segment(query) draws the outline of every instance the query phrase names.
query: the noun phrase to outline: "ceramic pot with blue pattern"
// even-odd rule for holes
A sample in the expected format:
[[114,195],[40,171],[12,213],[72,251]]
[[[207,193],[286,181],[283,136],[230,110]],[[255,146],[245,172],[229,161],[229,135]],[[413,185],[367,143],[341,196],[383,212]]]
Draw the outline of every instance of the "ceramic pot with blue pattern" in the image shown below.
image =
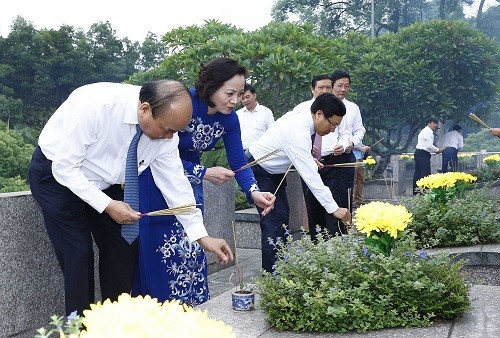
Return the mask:
[[253,291],[236,291],[232,293],[232,306],[233,310],[238,311],[249,311],[254,309],[255,295]]

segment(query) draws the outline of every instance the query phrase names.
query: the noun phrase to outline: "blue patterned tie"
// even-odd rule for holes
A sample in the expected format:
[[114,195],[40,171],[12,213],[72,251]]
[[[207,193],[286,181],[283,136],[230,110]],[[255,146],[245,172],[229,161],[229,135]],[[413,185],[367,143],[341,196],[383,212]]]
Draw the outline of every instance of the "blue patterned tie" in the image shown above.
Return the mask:
[[[142,131],[138,125],[136,125],[136,132],[130,144],[127,154],[125,173],[125,179],[124,202],[129,204],[131,208],[138,212],[139,209],[139,194],[138,171],[137,150],[137,146],[142,133]],[[122,237],[130,244],[136,239],[139,234],[139,220],[135,223],[130,225],[122,225],[121,232]]]

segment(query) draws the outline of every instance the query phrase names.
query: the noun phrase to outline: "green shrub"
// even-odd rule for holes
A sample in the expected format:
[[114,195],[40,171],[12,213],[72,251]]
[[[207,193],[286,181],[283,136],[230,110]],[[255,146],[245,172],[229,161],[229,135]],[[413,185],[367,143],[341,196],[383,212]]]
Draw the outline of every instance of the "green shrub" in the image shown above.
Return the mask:
[[422,248],[436,246],[462,246],[491,243],[500,243],[500,215],[498,207],[500,197],[490,192],[488,188],[469,190],[463,196],[450,200],[443,204],[433,202],[423,196],[417,196],[402,198],[401,202],[413,215],[413,219],[407,228],[416,234],[417,247]]
[[242,210],[247,209],[252,207],[248,202],[246,196],[241,190],[237,189],[235,189],[235,210]]
[[485,166],[475,169],[469,173],[477,177],[477,180],[478,183],[490,182],[495,181],[500,179],[500,166]]
[[287,245],[278,245],[279,259],[276,265],[275,274],[265,273],[257,279],[256,283],[261,297],[260,305],[267,315],[269,322],[279,330],[323,332],[346,332],[355,330],[359,332],[391,327],[428,326],[433,318],[452,319],[462,314],[471,306],[468,297],[468,287],[462,280],[459,272],[463,262],[453,262],[444,254],[430,258],[424,252],[414,253],[415,246],[413,238],[406,236],[398,240],[390,257],[370,252],[363,243],[364,237],[354,234],[347,236],[325,239],[320,234],[317,244],[312,243],[308,235]]

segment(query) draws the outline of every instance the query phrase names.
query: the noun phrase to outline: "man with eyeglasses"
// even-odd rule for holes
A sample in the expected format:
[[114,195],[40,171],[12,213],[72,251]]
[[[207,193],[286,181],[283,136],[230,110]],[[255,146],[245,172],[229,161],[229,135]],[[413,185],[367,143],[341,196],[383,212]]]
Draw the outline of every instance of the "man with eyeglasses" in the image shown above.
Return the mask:
[[[313,149],[313,152],[318,151],[319,162],[325,167],[320,167],[319,173],[325,185],[329,187],[338,205],[345,208],[349,207],[349,188],[352,191],[354,179],[354,167],[330,167],[330,165],[344,163],[353,163],[357,161],[352,151],[355,145],[361,145],[365,130],[363,126],[359,107],[354,103],[346,99],[351,83],[350,75],[346,71],[336,70],[331,77],[333,94],[343,102],[346,108],[346,113],[341,123],[335,131],[321,138],[321,149]],[[347,233],[347,229],[340,220],[330,217],[312,193],[305,192],[305,199],[308,213],[309,231],[312,239],[315,240],[318,231],[326,231],[332,235],[339,235]]]
[[274,192],[276,199],[273,210],[267,215],[261,218],[260,223],[262,234],[261,238],[262,246],[262,266],[265,271],[272,272],[277,258],[275,245],[278,238],[286,240],[286,229],[283,227],[289,224],[289,206],[286,193],[286,175],[293,165],[311,192],[317,199],[327,213],[344,222],[349,222],[351,218],[349,210],[345,208],[340,208],[335,201],[329,188],[324,185],[318,173],[318,165],[313,158],[311,151],[311,137],[316,133],[322,136],[329,134],[340,124],[345,113],[345,106],[334,94],[324,93],[314,99],[309,109],[309,114],[295,113],[289,113],[280,118],[264,132],[260,138],[249,147],[250,161],[266,155],[276,150],[280,151],[251,168],[260,188],[266,191]]

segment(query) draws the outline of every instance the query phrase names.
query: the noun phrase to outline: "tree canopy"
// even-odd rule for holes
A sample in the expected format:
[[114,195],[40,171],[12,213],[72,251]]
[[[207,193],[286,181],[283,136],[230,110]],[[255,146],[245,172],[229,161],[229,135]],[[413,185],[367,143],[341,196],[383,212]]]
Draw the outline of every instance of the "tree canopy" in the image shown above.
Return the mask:
[[425,119],[431,116],[467,124],[469,112],[483,106],[481,113],[485,118],[491,116],[498,102],[498,81],[500,74],[500,56],[498,43],[462,21],[433,20],[405,27],[395,34],[385,34],[373,39],[362,33],[348,33],[345,38],[334,38],[316,34],[312,24],[271,23],[257,31],[245,33],[233,26],[210,21],[203,25],[177,29],[164,36],[163,40],[169,52],[160,66],[150,71],[134,74],[130,81],[138,84],[150,79],[165,78],[179,79],[192,86],[200,65],[220,56],[232,57],[246,66],[250,72],[249,81],[256,87],[261,103],[271,108],[277,117],[292,109],[295,105],[310,98],[310,81],[314,75],[329,74],[337,68],[350,72],[353,82],[350,98],[360,105],[367,132],[366,143],[385,138],[374,151],[388,161],[391,154],[406,152],[418,131],[423,128]]

